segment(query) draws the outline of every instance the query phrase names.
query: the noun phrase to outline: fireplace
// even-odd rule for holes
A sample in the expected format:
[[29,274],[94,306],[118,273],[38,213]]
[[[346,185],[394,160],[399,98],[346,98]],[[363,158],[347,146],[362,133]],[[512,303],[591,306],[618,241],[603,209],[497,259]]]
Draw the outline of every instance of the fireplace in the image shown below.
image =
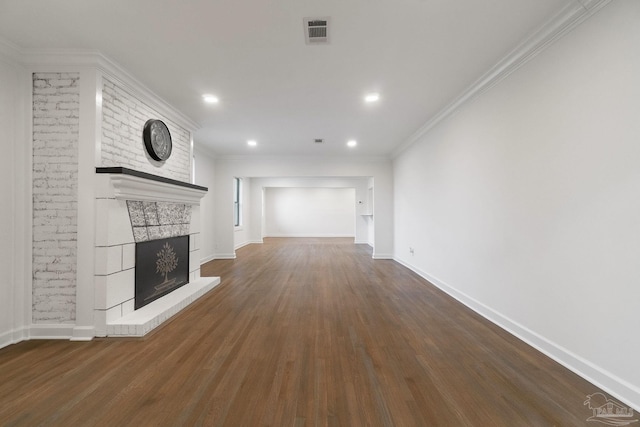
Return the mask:
[[189,236],[184,236],[138,243],[136,245],[135,278],[135,294],[134,309],[136,310],[188,283],[189,279]]
[[[95,336],[140,337],[157,327],[220,283],[220,277],[200,277],[200,200],[207,192],[207,188],[121,167],[108,168],[96,168],[96,181],[95,282],[93,295]],[[151,291],[138,291],[140,279],[150,281]],[[147,261],[141,258],[143,252],[150,254]]]

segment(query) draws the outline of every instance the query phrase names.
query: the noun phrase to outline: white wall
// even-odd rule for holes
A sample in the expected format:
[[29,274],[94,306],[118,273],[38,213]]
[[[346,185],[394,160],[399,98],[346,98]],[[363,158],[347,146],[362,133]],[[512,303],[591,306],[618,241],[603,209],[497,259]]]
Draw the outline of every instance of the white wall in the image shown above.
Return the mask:
[[195,184],[209,188],[208,193],[201,199],[200,212],[201,223],[200,228],[200,242],[201,264],[214,259],[215,250],[214,247],[215,238],[214,233],[215,220],[214,197],[213,191],[215,184],[215,164],[213,156],[206,152],[200,149],[196,146],[194,150],[195,154]]
[[[252,178],[250,231],[249,242],[260,243],[265,233],[262,215],[263,209],[263,191],[272,188],[308,188],[312,189],[325,188],[348,188],[355,190],[355,243],[370,243],[373,247],[373,239],[369,235],[369,228],[373,229],[373,216],[366,217],[362,215],[370,210],[366,205],[368,184],[371,179],[358,177],[276,177],[272,178]],[[358,204],[358,201],[363,201],[363,204]]]
[[374,189],[375,187],[373,178],[368,178],[366,190],[367,192],[365,209],[362,211],[361,216],[362,220],[366,223],[366,236],[367,240],[362,243],[366,243],[373,247],[375,238],[375,231],[374,222],[372,214],[374,210],[375,200],[375,193]]
[[[0,247],[0,270],[5,278],[0,281],[0,347],[12,342],[13,325],[15,313],[13,308],[15,287],[14,279],[15,271],[13,257],[14,236],[12,231],[13,219],[15,215],[15,206],[13,194],[13,178],[15,174],[13,162],[6,162],[0,170],[0,198],[3,202],[0,206],[0,239],[3,243]],[[3,130],[3,136],[0,141],[1,152],[6,153],[7,158],[13,158],[16,144],[13,124],[16,111],[14,105],[17,95],[14,88],[18,87],[18,76],[16,70],[11,64],[3,61],[4,58],[0,57],[0,126]]]
[[[512,331],[626,402],[640,409],[639,329],[640,273],[640,1],[615,1],[501,82],[436,127],[394,161],[395,235],[395,257],[488,317]],[[416,248],[414,257],[409,254],[408,247]]]
[[264,201],[265,211],[265,236],[272,237],[355,237],[355,189],[351,188],[266,188]]
[[0,282],[0,348],[24,338],[30,315],[25,309],[28,304],[26,284],[26,243],[30,238],[26,230],[25,218],[27,201],[24,196],[25,192],[25,177],[28,173],[26,169],[24,134],[25,87],[22,68],[16,63],[9,52],[2,51],[8,47],[0,45],[0,127],[2,131],[0,146],[5,161],[0,170],[0,240],[0,270],[3,278]]
[[[291,158],[222,158],[216,160],[216,186],[215,190],[216,210],[216,258],[235,258],[233,224],[231,207],[233,199],[231,181],[234,176],[287,179],[292,178],[352,178],[356,177],[361,178],[372,177],[375,181],[375,202],[372,228],[375,232],[373,258],[391,258],[393,253],[392,223],[393,217],[393,205],[391,161],[384,159],[353,159],[343,158],[339,159]],[[249,241],[262,239],[255,228],[255,212],[261,202],[257,203],[252,199],[252,229]],[[252,194],[256,195],[256,183],[252,182],[253,189]],[[265,186],[261,184],[257,187]]]

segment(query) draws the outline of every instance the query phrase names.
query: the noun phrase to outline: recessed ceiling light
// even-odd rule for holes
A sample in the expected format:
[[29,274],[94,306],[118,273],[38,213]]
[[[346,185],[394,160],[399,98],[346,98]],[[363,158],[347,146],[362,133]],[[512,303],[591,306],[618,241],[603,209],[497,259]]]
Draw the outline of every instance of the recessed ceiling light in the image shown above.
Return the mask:
[[247,143],[249,146],[253,147],[257,146],[257,141],[253,140],[248,140]]
[[366,103],[372,103],[377,101],[380,99],[380,95],[377,93],[369,93],[371,94],[367,94],[364,99]]
[[350,140],[347,142],[347,146],[350,147],[355,147],[357,145],[357,141],[355,140]]
[[217,96],[209,94],[205,94],[204,96],[203,94],[203,100],[207,103],[213,104],[217,104],[219,102],[219,98]]

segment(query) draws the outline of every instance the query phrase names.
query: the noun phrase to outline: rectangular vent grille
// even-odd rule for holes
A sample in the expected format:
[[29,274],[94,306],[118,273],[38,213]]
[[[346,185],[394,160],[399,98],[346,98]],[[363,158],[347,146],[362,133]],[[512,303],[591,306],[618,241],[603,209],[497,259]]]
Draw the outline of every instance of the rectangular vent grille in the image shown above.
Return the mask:
[[304,18],[305,40],[306,44],[327,44],[329,41],[329,18]]

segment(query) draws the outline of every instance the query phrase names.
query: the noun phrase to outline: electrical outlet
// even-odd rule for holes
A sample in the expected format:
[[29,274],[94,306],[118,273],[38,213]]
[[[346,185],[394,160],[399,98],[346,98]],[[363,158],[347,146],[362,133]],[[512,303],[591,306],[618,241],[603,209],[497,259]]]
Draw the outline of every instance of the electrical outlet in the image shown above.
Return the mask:
[[414,255],[414,248],[410,247],[409,248],[409,253],[412,255]]

